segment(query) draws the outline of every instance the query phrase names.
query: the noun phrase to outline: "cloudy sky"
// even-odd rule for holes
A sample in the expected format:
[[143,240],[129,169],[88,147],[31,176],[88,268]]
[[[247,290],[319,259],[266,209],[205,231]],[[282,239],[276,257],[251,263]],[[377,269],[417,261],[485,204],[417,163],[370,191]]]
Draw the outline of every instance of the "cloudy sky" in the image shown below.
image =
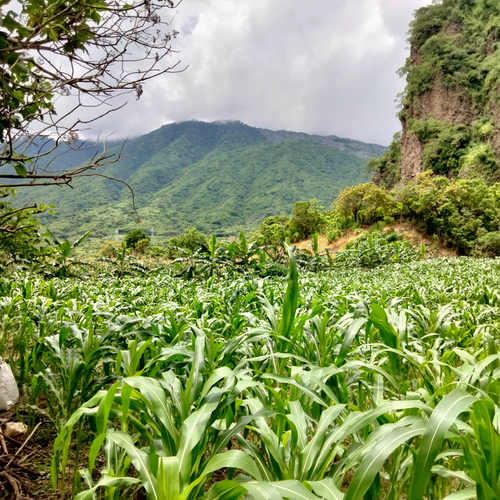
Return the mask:
[[430,4],[430,0],[185,0],[178,7],[171,26],[181,32],[173,47],[180,52],[175,55],[187,69],[183,73],[166,75],[147,84],[141,99],[137,103],[132,96],[125,109],[99,122],[99,128],[106,134],[114,131],[114,138],[141,135],[170,122],[194,119],[207,121],[224,120],[238,120],[253,126],[345,137],[387,145],[400,126],[395,116],[397,94],[403,90],[404,82],[395,73],[403,65],[408,51],[406,40],[409,22],[415,9]]

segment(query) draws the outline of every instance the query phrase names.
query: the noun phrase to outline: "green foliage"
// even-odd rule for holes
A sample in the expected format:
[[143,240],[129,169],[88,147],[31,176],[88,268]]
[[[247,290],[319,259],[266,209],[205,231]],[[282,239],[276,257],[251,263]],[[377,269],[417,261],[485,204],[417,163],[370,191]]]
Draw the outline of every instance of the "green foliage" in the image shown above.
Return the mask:
[[[109,104],[106,114],[116,109],[110,102],[115,97],[131,91],[139,98],[143,91],[142,84],[153,77],[167,73],[170,68],[166,61],[171,49],[170,42],[175,33],[165,32],[160,10],[174,7],[172,0],[155,3],[130,0],[127,4],[101,0],[69,3],[65,0],[21,0],[14,5],[6,1],[0,1],[0,65],[1,69],[0,116],[0,167],[4,185],[29,187],[35,185],[50,185],[63,186],[90,169],[94,169],[111,159],[105,153],[88,157],[89,163],[85,165],[63,163],[64,167],[55,173],[53,168],[40,168],[39,159],[51,151],[55,157],[61,155],[60,142],[66,142],[73,145],[78,138],[78,118],[74,116],[79,108],[93,106],[86,98],[95,98],[95,107]],[[55,108],[55,102],[71,95],[76,99],[60,117]],[[44,139],[54,134],[58,139],[50,146]],[[133,67],[137,60],[141,60],[141,72]],[[37,138],[46,143],[42,146],[37,143]]]
[[394,232],[387,232],[373,231],[364,236],[358,238],[343,251],[336,256],[335,263],[344,265],[348,267],[355,267],[372,268],[397,262],[411,262],[417,260],[421,257],[420,249],[414,248],[412,244]]
[[[452,180],[436,175],[430,170],[418,175],[416,182],[410,182],[404,186],[400,186],[390,193],[371,184],[355,186],[344,190],[335,201],[336,213],[345,221],[359,220],[365,222],[373,222],[378,219],[390,224],[397,218],[414,223],[429,234],[441,237],[444,241],[464,255],[489,256],[499,256],[497,237],[500,226],[500,183],[489,184],[481,177]],[[418,133],[432,138],[433,130],[440,130],[440,122],[419,123]],[[338,220],[332,227],[332,236],[336,235],[342,221]],[[488,161],[483,159],[481,164],[484,168]],[[470,147],[469,151],[472,159],[474,149]]]
[[498,207],[498,184],[488,185],[484,180],[478,179],[450,181],[442,177],[432,177],[429,172],[418,175],[416,184],[411,182],[406,186],[395,191],[395,199],[400,205],[401,215],[415,221],[430,234],[438,234],[464,254],[480,251],[483,247],[487,253],[487,244],[488,238],[483,239],[481,244],[478,240],[490,232],[495,232],[499,230],[500,214]]
[[380,219],[392,211],[393,203],[393,199],[387,190],[379,187],[372,183],[367,183],[344,189],[339,195],[333,203],[338,214],[345,218],[353,217],[355,221],[362,221],[368,223],[374,222],[378,219]]
[[476,438],[476,442],[469,441],[464,448],[465,458],[470,475],[477,484],[477,500],[493,500],[500,496],[500,463],[498,455],[498,450],[500,446],[500,436],[497,429],[494,424],[497,412],[497,410],[493,402],[486,400],[480,400],[473,403],[472,424]]
[[198,249],[200,245],[207,246],[209,242],[206,235],[199,231],[195,228],[188,228],[182,233],[177,237],[171,238],[168,245],[172,250],[175,255],[175,249],[181,249],[193,252]]
[[129,232],[128,232],[126,237],[124,241],[127,247],[135,250],[138,243],[144,240],[149,241],[149,239],[146,234],[142,230],[138,229],[135,229]]
[[144,253],[148,251],[151,247],[149,236],[138,241],[135,245],[135,250],[140,253]]
[[28,266],[35,259],[43,257],[46,248],[50,243],[48,234],[42,234],[36,217],[42,214],[49,208],[45,205],[25,207],[18,208],[13,205],[13,200],[16,196],[16,192],[10,189],[0,189],[0,263],[4,265],[14,263],[23,263]]
[[450,173],[456,175],[460,172],[462,165],[462,158],[467,151],[467,147],[470,141],[470,134],[466,127],[460,126],[448,126],[443,129],[435,139],[429,141],[425,146],[422,156],[422,165],[425,170],[430,169],[437,174],[446,175]]
[[261,245],[268,245],[279,246],[283,244],[289,235],[288,231],[289,219],[287,216],[271,216],[263,220],[259,225],[259,229],[256,237]]
[[445,24],[447,11],[446,6],[440,3],[418,9],[415,17],[410,26],[410,35],[409,42],[417,47],[421,47],[429,38],[439,33],[442,28]]
[[423,94],[427,91],[433,88],[433,81],[435,77],[435,70],[431,63],[423,63],[408,70],[406,91],[408,95],[419,96]]
[[422,168],[441,175],[450,175],[466,177],[481,177],[488,180],[498,180],[498,162],[495,151],[491,145],[484,142],[492,132],[491,122],[483,120],[476,121],[471,128],[465,125],[454,125],[450,123],[433,119],[417,120],[409,119],[408,124],[408,131],[416,135],[418,139],[424,146],[422,157]]
[[[125,241],[118,247],[111,245],[109,245],[114,247],[114,251],[108,250],[105,254],[111,255],[111,259],[110,257],[103,256],[97,259],[97,261],[104,263],[108,269],[111,268],[111,274],[120,277],[136,274],[145,275],[148,273],[149,269],[144,265],[138,262],[136,258],[127,251],[127,245]],[[105,252],[101,252],[102,255]]]
[[481,177],[485,179],[499,181],[499,162],[495,150],[490,144],[482,143],[471,143],[471,144],[466,153],[461,159],[461,164],[462,168],[461,175],[470,178],[477,177]]
[[477,255],[481,255],[489,257],[500,257],[500,231],[492,231],[480,236],[477,240],[477,245],[475,251]]
[[407,76],[407,85],[403,99],[403,104],[407,110],[412,103],[417,106],[415,98],[431,89],[437,77],[445,87],[453,88],[462,93],[464,99],[470,98],[480,112],[487,112],[488,102],[495,96],[500,78],[497,61],[498,53],[496,44],[500,39],[500,32],[496,2],[465,0],[445,0],[418,10],[410,27],[410,41],[413,51],[401,73]]
[[[187,281],[164,270],[150,276],[90,276],[87,280],[47,279],[22,273],[0,278],[0,355],[7,357],[27,399],[22,416],[44,403],[44,426],[53,425],[59,434],[53,445],[52,480],[59,497],[82,499],[102,496],[109,499],[236,500],[245,495],[280,500],[359,500],[370,498],[429,500],[464,499],[492,500],[498,496],[498,443],[499,385],[496,376],[499,364],[497,331],[499,322],[498,261],[491,259],[445,259],[399,263],[369,270],[351,266],[313,274],[299,268],[299,257],[288,248],[288,277],[256,279],[254,274],[215,275],[204,281]],[[355,246],[394,246],[399,237],[373,231]],[[240,252],[252,250],[243,236],[236,243]]]
[[394,136],[392,141],[389,147],[381,158],[372,158],[367,162],[366,167],[368,174],[374,175],[373,180],[376,184],[385,187],[390,187],[396,184],[401,178],[401,132],[397,132]]
[[341,229],[340,229],[336,226],[328,226],[327,229],[326,234],[328,242],[331,243],[340,237],[342,233]]
[[472,134],[470,128],[464,125],[453,125],[447,122],[438,121],[433,119],[426,120],[408,120],[408,131],[416,135],[420,142],[424,144],[424,150],[422,154],[422,168],[425,170],[431,170],[437,174],[446,175],[450,174],[459,175],[464,162],[463,158],[468,153],[472,138]]
[[89,265],[70,256],[78,246],[79,247],[82,243],[89,235],[91,231],[88,231],[72,243],[68,240],[60,241],[53,235],[49,232],[50,235],[55,245],[45,249],[45,253],[49,258],[48,262],[42,265],[38,270],[49,276],[67,277],[72,276],[75,268],[84,268]]
[[322,209],[318,200],[314,199],[313,200],[303,201],[295,203],[292,212],[291,217],[288,224],[290,235],[293,241],[296,241],[310,237],[314,233],[318,232],[322,226],[323,220],[321,211]]
[[[314,135],[302,140],[292,133],[283,136],[276,132],[259,130],[237,122],[224,123],[183,122],[165,126],[144,136],[127,141],[123,148],[121,162],[100,168],[102,174],[124,180],[134,189],[142,228],[154,227],[158,242],[166,243],[170,237],[176,236],[187,228],[195,226],[203,233],[224,236],[237,235],[241,229],[256,230],[259,222],[274,214],[290,214],[296,201],[318,198],[326,207],[345,186],[363,182],[366,157],[381,156],[385,148],[342,139],[331,145],[316,140]],[[70,190],[48,187],[44,192],[45,199],[59,208],[54,218],[44,220],[54,233],[65,238],[76,237],[75,228],[92,231],[93,238],[110,239],[116,228],[116,221],[121,221],[120,233],[137,228],[136,215],[131,215],[130,191],[125,186],[107,179],[95,177],[79,182],[78,189]],[[67,147],[62,157],[49,155],[50,169],[63,169],[68,163],[81,164],[98,152],[98,147],[76,152]],[[121,150],[121,145],[111,145],[108,154],[117,156]],[[25,193],[22,200],[29,201],[29,193]]]

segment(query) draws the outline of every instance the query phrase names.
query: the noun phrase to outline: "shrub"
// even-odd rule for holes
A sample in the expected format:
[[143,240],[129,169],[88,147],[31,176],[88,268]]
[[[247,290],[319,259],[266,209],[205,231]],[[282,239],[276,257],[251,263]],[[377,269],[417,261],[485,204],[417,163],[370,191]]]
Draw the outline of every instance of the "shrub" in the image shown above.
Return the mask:
[[418,47],[422,46],[429,38],[439,33],[444,24],[446,17],[446,8],[442,5],[431,5],[418,10],[416,15],[410,26],[410,43]]
[[135,250],[139,252],[140,253],[144,253],[151,248],[150,242],[149,238],[145,238],[143,239],[138,241],[135,246]]
[[373,180],[375,184],[384,187],[389,187],[394,185],[401,180],[401,132],[397,132],[393,137],[393,139],[388,149],[386,150],[381,158],[372,158],[366,163],[367,176],[371,177],[373,174]]
[[372,183],[368,183],[346,188],[342,191],[333,203],[338,213],[343,217],[347,218],[351,217],[356,221],[362,221],[367,223],[374,222],[376,219],[381,218],[391,212],[393,207],[393,199],[391,194],[383,188],[378,187]]
[[149,240],[149,239],[143,231],[139,229],[135,229],[130,231],[127,235],[125,239],[125,242],[127,246],[127,248],[134,249],[135,249],[138,242],[145,239]]
[[342,235],[342,231],[336,226],[330,226],[327,228],[327,232],[326,234],[328,242],[331,243],[337,239]]
[[199,248],[201,244],[202,245],[208,246],[208,240],[207,236],[199,231],[195,228],[188,228],[181,234],[177,237],[171,238],[168,245],[170,247],[177,247],[193,252]]
[[117,254],[117,250],[113,242],[106,242],[101,248],[101,249],[98,254],[99,257],[109,258],[113,259],[116,258]]
[[11,189],[0,189],[0,264],[21,261],[26,262],[31,261],[40,257],[45,253],[50,253],[50,247],[51,243],[47,235],[41,233],[36,216],[46,211],[47,207],[44,205],[29,207],[22,209],[13,206],[12,201],[15,197],[15,191]]
[[495,231],[487,233],[478,239],[475,253],[483,256],[492,257],[496,257],[500,256],[500,231]]
[[278,246],[282,244],[289,235],[288,232],[288,228],[289,218],[286,216],[271,216],[262,221],[259,226],[259,230],[255,236],[260,245],[269,245]]

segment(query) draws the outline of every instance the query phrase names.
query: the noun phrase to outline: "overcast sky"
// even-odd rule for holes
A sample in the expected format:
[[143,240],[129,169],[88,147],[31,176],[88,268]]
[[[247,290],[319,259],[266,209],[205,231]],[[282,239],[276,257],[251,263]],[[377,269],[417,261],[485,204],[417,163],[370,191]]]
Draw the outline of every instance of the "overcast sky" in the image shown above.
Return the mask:
[[175,55],[187,69],[183,73],[166,75],[147,84],[141,99],[137,103],[131,96],[125,109],[100,121],[98,128],[105,133],[115,131],[114,138],[141,135],[170,122],[194,119],[207,121],[224,120],[238,120],[253,126],[344,137],[387,145],[400,126],[396,117],[396,95],[404,89],[404,82],[395,73],[403,65],[408,52],[406,40],[409,22],[415,9],[430,4],[430,0],[185,0],[179,5],[172,27],[181,32],[173,46],[180,52]]

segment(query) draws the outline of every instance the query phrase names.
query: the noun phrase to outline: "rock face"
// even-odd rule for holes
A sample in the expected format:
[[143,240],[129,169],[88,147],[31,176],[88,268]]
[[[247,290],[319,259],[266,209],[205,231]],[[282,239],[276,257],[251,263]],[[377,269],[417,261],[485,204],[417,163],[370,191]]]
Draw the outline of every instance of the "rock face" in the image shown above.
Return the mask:
[[422,154],[425,146],[420,142],[415,134],[409,132],[404,119],[403,121],[403,131],[401,141],[401,181],[405,184],[410,181],[416,179],[417,174],[421,172],[422,168]]
[[[402,72],[407,77],[407,85],[402,100],[402,109],[399,115],[402,125],[399,158],[390,159],[400,165],[400,177],[402,184],[414,180],[421,171],[431,169],[437,174],[452,177],[467,177],[479,175],[491,180],[497,180],[500,176],[500,21],[498,13],[479,0],[444,0],[417,10],[410,28],[411,53]],[[384,179],[384,167],[387,162],[380,162],[380,171],[375,170],[374,180]]]
[[470,97],[465,88],[445,88],[440,75],[436,75],[432,82],[432,88],[416,98],[408,107],[408,113],[401,117],[402,128],[401,147],[401,182],[406,183],[411,180],[415,180],[417,174],[422,171],[422,160],[425,144],[420,141],[415,133],[409,129],[408,123],[412,121],[418,121],[431,119],[455,125],[462,125],[471,126],[478,118],[478,114]]

